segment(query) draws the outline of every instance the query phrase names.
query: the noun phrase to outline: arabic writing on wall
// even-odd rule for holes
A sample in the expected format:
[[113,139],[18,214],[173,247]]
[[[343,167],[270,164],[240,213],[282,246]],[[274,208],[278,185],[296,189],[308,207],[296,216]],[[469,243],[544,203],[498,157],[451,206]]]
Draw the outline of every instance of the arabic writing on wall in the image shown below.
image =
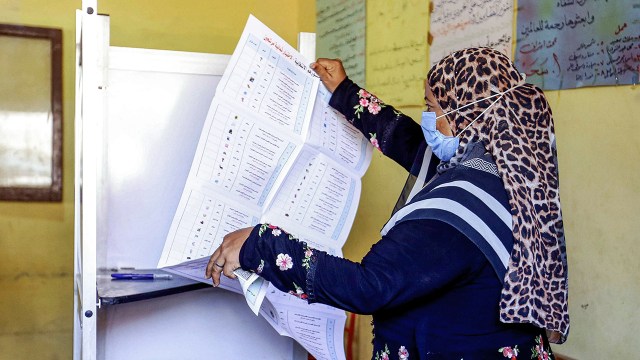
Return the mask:
[[640,0],[626,2],[603,0],[519,0],[517,25],[516,63],[519,69],[527,74],[528,81],[548,90],[552,90],[590,86],[617,85],[638,83],[638,73],[640,69]]
[[344,0],[317,0],[317,34],[316,45],[318,57],[337,58],[341,59],[349,77],[357,83],[364,87],[365,75],[365,0],[350,1]]
[[375,38],[370,38],[367,50],[367,63],[368,80],[367,89],[373,92],[387,103],[397,107],[412,106],[419,107],[424,105],[424,81],[428,69],[426,60],[427,48],[427,34],[425,30],[427,25],[428,11],[427,1],[418,0],[388,1],[384,0],[368,0],[369,20],[367,25],[370,34],[376,34]]
[[464,48],[478,46],[484,46],[491,47],[511,56],[513,10],[513,0],[432,0],[433,7],[430,17],[430,28],[429,32],[433,40],[430,49],[430,62],[432,66],[443,57],[454,51]]

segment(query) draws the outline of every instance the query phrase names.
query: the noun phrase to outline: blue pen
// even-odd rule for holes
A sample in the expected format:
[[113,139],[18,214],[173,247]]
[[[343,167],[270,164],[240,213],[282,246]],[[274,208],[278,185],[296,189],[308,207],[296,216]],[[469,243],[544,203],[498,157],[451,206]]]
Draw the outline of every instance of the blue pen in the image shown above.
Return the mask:
[[148,274],[126,273],[111,273],[112,280],[169,280],[173,277],[169,274]]

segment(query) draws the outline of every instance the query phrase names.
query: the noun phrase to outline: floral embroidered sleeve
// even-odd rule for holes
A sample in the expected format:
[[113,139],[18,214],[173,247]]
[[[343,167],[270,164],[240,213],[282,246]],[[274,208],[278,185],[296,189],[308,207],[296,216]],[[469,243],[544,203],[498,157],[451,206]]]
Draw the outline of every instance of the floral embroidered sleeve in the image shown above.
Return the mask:
[[421,144],[425,141],[419,125],[412,119],[381,100],[374,95],[363,89],[347,78],[337,87],[332,95],[330,105],[342,114],[369,139],[372,145],[409,171],[415,159]]
[[253,230],[240,251],[240,261],[243,268],[254,272],[264,277],[280,290],[287,292],[302,299],[308,299],[307,281],[308,273],[314,270],[317,250],[313,249],[290,234],[275,226],[268,224],[258,224]]
[[[279,228],[268,224],[260,224],[255,227],[240,251],[240,263],[243,268],[258,273],[279,289],[312,302],[319,302],[353,312],[369,314],[384,309],[401,305],[432,293],[464,276],[478,271],[478,267],[486,265],[486,260],[474,244],[452,227],[436,221],[409,221],[397,225],[370,250],[360,263],[333,256],[310,247]],[[424,234],[430,234],[428,239]]]

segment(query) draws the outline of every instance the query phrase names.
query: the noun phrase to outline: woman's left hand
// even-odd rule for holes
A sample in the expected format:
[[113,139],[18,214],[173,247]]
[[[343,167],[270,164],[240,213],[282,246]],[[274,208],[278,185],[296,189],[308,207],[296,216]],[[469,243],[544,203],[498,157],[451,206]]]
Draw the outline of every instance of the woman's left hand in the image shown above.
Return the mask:
[[246,228],[240,229],[225,235],[222,243],[211,256],[206,268],[205,277],[207,278],[212,278],[213,284],[216,288],[220,283],[220,279],[221,273],[230,278],[234,279],[237,277],[232,273],[235,269],[240,268],[239,254],[242,247],[253,229],[253,227]]

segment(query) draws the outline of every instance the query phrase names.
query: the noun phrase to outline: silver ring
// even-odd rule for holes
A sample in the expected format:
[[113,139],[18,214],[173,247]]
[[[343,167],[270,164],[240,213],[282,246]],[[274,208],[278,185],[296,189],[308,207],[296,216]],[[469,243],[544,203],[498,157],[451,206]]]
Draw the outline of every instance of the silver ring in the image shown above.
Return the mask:
[[219,266],[217,267],[223,268],[224,266],[225,265],[221,265],[216,262],[214,262],[214,265]]

